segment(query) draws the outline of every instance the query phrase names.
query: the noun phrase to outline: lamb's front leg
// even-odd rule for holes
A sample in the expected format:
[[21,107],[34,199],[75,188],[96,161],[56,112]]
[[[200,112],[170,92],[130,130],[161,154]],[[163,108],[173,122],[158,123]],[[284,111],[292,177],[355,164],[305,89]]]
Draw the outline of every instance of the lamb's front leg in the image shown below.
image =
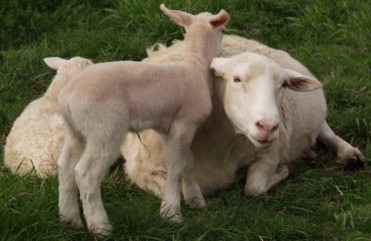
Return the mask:
[[199,187],[193,176],[192,170],[193,156],[190,147],[195,130],[196,129],[179,123],[173,125],[169,135],[166,140],[168,157],[168,174],[164,189],[163,198],[161,209],[161,215],[171,221],[178,222],[182,220],[180,209],[181,190],[180,185],[182,177],[183,179],[183,192],[186,203],[193,207],[204,207],[206,204]]
[[265,193],[274,185],[278,183],[287,178],[289,172],[287,166],[283,165],[278,167],[279,162],[278,158],[273,156],[277,156],[272,154],[272,157],[268,156],[261,157],[261,158],[250,165],[247,176],[245,187],[245,194],[251,196],[257,196]]
[[185,203],[192,208],[204,208],[206,207],[206,203],[203,196],[200,188],[195,178],[193,171],[193,156],[191,150],[189,150],[189,159],[187,168],[185,170],[182,181],[182,191]]

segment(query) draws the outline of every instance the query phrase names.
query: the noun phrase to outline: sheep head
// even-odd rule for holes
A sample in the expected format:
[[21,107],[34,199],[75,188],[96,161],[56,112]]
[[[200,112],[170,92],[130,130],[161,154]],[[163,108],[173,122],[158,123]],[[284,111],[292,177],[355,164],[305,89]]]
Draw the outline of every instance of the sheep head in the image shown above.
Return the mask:
[[224,108],[227,115],[233,124],[237,133],[246,135],[249,139],[256,147],[261,148],[266,147],[278,138],[281,121],[281,104],[286,91],[300,91],[302,92],[315,90],[321,88],[322,84],[317,80],[303,75],[296,71],[282,68],[279,64],[267,57],[253,53],[248,52],[229,58],[214,58],[211,65],[215,75],[225,81]]

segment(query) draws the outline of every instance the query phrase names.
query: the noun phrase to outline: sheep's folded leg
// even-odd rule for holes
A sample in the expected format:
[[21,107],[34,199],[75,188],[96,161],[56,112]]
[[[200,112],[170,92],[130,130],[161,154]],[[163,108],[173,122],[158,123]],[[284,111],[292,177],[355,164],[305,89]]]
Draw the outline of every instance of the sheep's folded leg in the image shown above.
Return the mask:
[[324,123],[318,137],[318,139],[322,142],[327,146],[332,149],[337,153],[337,162],[345,166],[346,169],[352,169],[356,168],[363,167],[365,163],[365,159],[361,152],[356,148],[352,146],[341,138],[335,134],[329,126],[327,122]]
[[275,161],[273,158],[267,157],[263,157],[265,158],[261,158],[250,165],[247,176],[245,187],[245,194],[251,196],[257,196],[265,193],[273,186],[277,184],[283,180],[288,176],[289,172],[288,167],[284,165],[278,166],[279,161]]

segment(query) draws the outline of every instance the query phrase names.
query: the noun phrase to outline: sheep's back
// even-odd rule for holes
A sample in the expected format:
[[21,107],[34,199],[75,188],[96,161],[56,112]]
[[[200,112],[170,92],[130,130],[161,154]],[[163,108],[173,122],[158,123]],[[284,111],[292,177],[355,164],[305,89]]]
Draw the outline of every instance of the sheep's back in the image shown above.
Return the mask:
[[7,137],[4,149],[4,164],[14,173],[22,175],[32,171],[34,165],[38,177],[46,177],[45,172],[53,175],[56,174],[57,164],[57,159],[63,144],[63,140],[64,130],[62,118],[57,112],[55,103],[49,101],[44,98],[40,98],[30,103],[15,121],[11,130]]

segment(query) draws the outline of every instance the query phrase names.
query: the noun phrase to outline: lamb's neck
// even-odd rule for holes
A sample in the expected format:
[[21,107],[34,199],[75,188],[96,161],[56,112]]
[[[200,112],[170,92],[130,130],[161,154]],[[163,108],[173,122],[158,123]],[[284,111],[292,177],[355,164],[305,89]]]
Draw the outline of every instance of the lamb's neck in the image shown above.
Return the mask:
[[185,52],[186,54],[185,61],[187,62],[194,67],[195,71],[196,69],[198,70],[202,73],[204,78],[207,82],[210,91],[212,91],[212,87],[213,77],[212,72],[210,69],[211,60],[215,57],[214,55],[208,52],[208,47],[207,45],[203,47],[201,43],[195,43],[191,42],[186,44]]
[[[214,52],[205,39],[203,39],[199,41],[194,41],[195,37],[193,39],[189,35],[188,38],[186,37],[184,43],[185,41],[185,52],[187,57],[186,58],[189,63],[193,65],[197,68],[204,69],[209,69],[210,64],[213,58],[218,54]],[[189,40],[192,39],[193,41]]]
[[64,78],[62,79],[53,79],[52,82],[45,93],[44,96],[57,103],[59,94],[62,89],[66,84],[68,80],[69,76],[64,76]]

